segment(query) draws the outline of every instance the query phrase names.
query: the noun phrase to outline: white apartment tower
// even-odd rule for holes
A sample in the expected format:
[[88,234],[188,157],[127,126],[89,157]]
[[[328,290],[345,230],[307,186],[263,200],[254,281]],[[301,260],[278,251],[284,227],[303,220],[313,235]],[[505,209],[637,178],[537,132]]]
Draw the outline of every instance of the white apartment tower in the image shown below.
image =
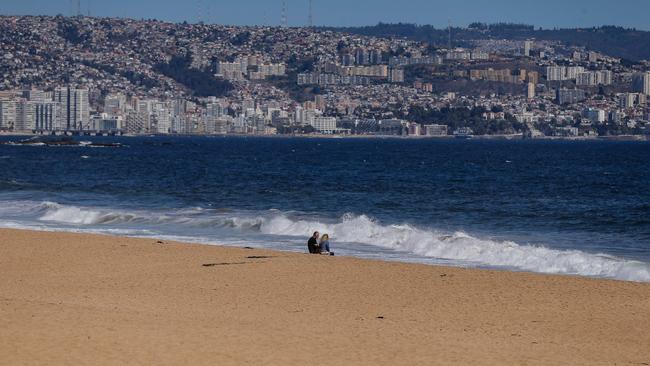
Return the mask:
[[534,99],[536,95],[536,86],[534,83],[530,82],[527,87],[527,98],[530,99]]
[[650,95],[650,72],[646,72],[644,73],[637,73],[633,75],[632,88],[634,92],[642,93],[646,95]]
[[43,103],[51,100],[51,95],[48,96],[49,93],[43,92],[45,91],[32,89],[30,90],[26,90],[22,91],[22,96],[29,101],[40,103]]
[[12,100],[0,100],[0,130],[13,130],[15,126],[16,120],[16,102]]
[[89,94],[88,89],[75,89],[68,87],[63,88],[56,88],[54,94],[54,101],[60,104],[61,110],[59,116],[59,127],[64,130],[80,130],[89,124],[90,120],[89,101]]
[[59,130],[60,126],[58,124],[59,120],[59,104],[55,102],[43,102],[41,103],[36,103],[34,112],[35,114],[35,129],[40,130],[52,131]]
[[533,42],[529,40],[526,40],[524,43],[524,56],[529,57],[530,57],[530,54],[532,47]]
[[335,117],[326,117],[318,116],[313,118],[311,124],[314,128],[316,130],[322,133],[329,134],[333,134],[336,130],[336,123],[337,121]]
[[16,103],[16,114],[15,131],[29,131],[35,129],[35,112],[36,103],[22,99]]
[[565,80],[566,71],[566,67],[562,66],[548,66],[546,70],[547,78],[548,81],[560,81]]
[[216,119],[222,117],[224,114],[224,109],[222,105],[218,102],[211,102],[206,105],[206,114],[208,117],[212,117]]
[[152,112],[155,122],[156,128],[155,132],[159,133],[164,134],[170,133],[172,126],[172,122],[171,111],[164,102],[157,102],[152,105],[153,109]]
[[148,132],[149,124],[149,115],[147,114],[134,111],[129,111],[126,116],[126,126],[125,131],[130,134],[135,134],[144,133]]
[[104,105],[104,113],[106,113],[110,116],[119,116],[124,114],[126,110],[127,102],[126,96],[122,94],[113,94],[115,95],[110,95],[105,98]]

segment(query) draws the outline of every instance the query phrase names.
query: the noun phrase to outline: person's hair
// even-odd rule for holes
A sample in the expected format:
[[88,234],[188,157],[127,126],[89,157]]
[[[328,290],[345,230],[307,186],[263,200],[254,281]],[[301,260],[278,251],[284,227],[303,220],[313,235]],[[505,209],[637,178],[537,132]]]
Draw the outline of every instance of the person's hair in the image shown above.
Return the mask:
[[329,235],[328,234],[324,234],[321,236],[321,240],[323,241],[327,241],[329,239]]
[[313,234],[314,237],[316,235],[320,233],[317,231],[316,230]]

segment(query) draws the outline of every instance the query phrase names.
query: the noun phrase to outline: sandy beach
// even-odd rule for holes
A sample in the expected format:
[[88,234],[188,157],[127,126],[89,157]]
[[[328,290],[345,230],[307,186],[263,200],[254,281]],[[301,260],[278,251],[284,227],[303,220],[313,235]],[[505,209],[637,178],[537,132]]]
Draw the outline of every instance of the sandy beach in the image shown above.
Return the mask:
[[486,365],[650,365],[650,284],[570,277],[439,267],[249,249],[162,242],[156,240],[60,233],[0,230],[0,365],[428,365],[461,364]]

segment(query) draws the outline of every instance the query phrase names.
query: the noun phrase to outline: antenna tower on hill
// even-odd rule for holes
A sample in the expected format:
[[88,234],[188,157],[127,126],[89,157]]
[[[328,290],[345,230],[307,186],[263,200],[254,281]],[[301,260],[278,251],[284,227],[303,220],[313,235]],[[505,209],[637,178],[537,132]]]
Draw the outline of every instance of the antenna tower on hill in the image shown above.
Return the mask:
[[448,22],[448,49],[451,50],[452,46],[452,29],[451,20],[449,17]]
[[202,0],[197,0],[197,22],[199,23],[203,23],[204,19],[203,14],[203,5]]
[[308,23],[309,27],[313,27],[313,7],[312,0],[309,0],[309,8],[308,19]]
[[287,6],[286,1],[283,1],[282,5],[281,18],[281,26],[286,28],[287,26]]

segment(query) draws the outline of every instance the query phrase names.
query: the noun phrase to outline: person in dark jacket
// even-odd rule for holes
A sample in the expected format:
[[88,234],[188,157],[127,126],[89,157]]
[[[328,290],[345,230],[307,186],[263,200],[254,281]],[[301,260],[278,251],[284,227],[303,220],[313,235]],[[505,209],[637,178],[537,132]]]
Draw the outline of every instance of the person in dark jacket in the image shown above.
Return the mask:
[[320,247],[318,241],[320,235],[318,231],[315,231],[308,241],[308,247],[309,253],[314,254],[320,254]]

